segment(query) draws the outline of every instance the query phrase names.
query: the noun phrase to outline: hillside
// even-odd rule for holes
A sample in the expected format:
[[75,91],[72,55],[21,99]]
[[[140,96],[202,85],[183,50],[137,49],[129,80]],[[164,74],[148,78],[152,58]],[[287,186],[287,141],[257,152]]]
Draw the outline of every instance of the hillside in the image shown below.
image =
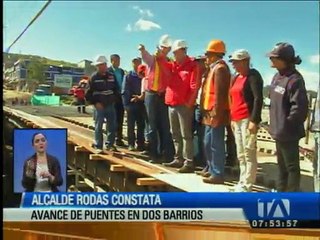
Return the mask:
[[3,53],[3,61],[6,65],[8,67],[13,66],[14,62],[15,62],[20,59],[28,59],[32,60],[39,61],[44,64],[53,65],[62,65],[70,67],[77,67],[77,64],[72,63],[59,60],[54,60],[39,56],[35,55],[18,54],[14,53]]

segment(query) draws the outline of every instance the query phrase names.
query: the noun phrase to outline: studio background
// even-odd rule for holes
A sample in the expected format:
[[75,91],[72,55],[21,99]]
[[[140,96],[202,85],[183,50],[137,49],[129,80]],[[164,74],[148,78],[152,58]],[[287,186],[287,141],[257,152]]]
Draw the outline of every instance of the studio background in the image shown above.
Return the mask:
[[59,191],[66,191],[66,183],[67,175],[66,177],[67,165],[67,158],[66,154],[67,144],[67,129],[14,129],[14,148],[13,150],[14,154],[13,158],[14,164],[14,192],[17,193],[25,192],[21,182],[23,174],[23,166],[25,161],[35,153],[32,144],[32,138],[33,134],[38,133],[42,133],[46,136],[47,140],[47,153],[57,158],[60,164],[61,169],[61,173],[63,180],[63,185],[58,187]]

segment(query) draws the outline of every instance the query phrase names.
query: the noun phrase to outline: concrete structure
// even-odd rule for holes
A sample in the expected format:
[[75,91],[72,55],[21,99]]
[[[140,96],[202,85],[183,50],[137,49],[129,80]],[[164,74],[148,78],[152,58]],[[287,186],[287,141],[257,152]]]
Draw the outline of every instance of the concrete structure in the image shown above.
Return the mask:
[[84,59],[85,60],[83,60],[78,63],[78,67],[81,68],[85,69],[84,70],[85,75],[90,76],[91,76],[94,71],[95,71],[95,67],[91,65],[92,63],[92,61]]
[[47,83],[53,83],[54,81],[54,77],[56,74],[61,75],[59,74],[70,75],[73,79],[73,84],[77,84],[82,78],[85,74],[84,70],[83,68],[75,67],[69,67],[61,65],[60,66],[50,65],[46,65],[46,71],[44,72],[46,79]]
[[[61,75],[70,75],[72,78],[72,85],[76,84],[85,76],[90,76],[95,71],[95,67],[91,65],[92,61],[84,59],[77,64],[77,67],[72,67],[60,65],[53,65],[45,64],[45,69],[44,73],[45,79],[47,84],[54,84],[54,77],[56,74]],[[28,65],[33,61],[28,59],[20,59],[14,63],[12,67],[3,70],[3,76],[6,81],[11,83],[11,84],[16,86],[17,90],[23,90],[27,87],[28,69]]]

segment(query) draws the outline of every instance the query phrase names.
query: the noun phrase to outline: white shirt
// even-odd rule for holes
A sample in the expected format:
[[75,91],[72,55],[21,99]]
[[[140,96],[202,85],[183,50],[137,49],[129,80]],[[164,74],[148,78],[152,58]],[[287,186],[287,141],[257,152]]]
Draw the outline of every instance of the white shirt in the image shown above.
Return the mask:
[[147,79],[145,78],[144,77],[141,81],[141,94],[145,92],[146,87],[147,83]]
[[37,163],[36,176],[36,182],[34,190],[34,192],[50,192],[52,191],[50,186],[49,183],[49,179],[47,178],[42,178],[40,175],[41,172],[45,172],[48,171],[48,167],[47,163]]
[[200,105],[201,98],[203,86],[202,86],[205,80],[205,77],[202,77],[201,82],[200,89],[199,87],[198,95],[196,100],[196,104],[199,105]]

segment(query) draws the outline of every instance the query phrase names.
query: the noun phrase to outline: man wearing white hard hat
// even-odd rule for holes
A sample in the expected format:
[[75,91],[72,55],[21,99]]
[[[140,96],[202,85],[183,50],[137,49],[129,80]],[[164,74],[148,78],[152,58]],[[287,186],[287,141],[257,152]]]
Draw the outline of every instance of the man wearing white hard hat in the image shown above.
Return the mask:
[[237,147],[237,153],[240,169],[240,176],[239,181],[235,188],[235,192],[247,192],[252,190],[252,187],[255,182],[257,169],[257,136],[258,126],[261,121],[261,114],[263,102],[263,79],[258,71],[250,67],[250,56],[247,50],[241,49],[234,52],[229,58],[229,62],[231,62],[236,72],[236,74],[231,81],[230,96],[231,102],[230,106],[231,114],[231,124],[234,134]]
[[201,79],[200,67],[195,59],[190,58],[187,54],[187,43],[183,40],[176,40],[173,44],[172,49],[175,60],[172,64],[170,81],[169,81],[165,97],[165,101],[169,108],[169,113],[170,125],[176,152],[175,158],[171,163],[165,164],[167,166],[180,168],[179,173],[190,173],[194,171],[194,166],[193,159],[194,155],[193,150],[192,124],[193,120],[193,113],[199,87],[200,87]]
[[170,162],[174,159],[174,149],[172,137],[170,130],[170,127],[168,113],[168,108],[164,101],[165,93],[170,75],[169,73],[170,69],[170,64],[167,58],[167,54],[171,51],[171,38],[167,35],[163,35],[160,39],[157,51],[154,55],[150,54],[145,48],[144,45],[140,44],[139,49],[143,60],[147,66],[145,90],[145,103],[150,126],[149,138],[150,142],[149,149],[150,156],[153,163]]
[[96,149],[97,153],[101,153],[103,149],[103,134],[102,129],[105,118],[107,121],[107,136],[106,149],[110,151],[116,151],[116,148],[114,147],[116,126],[116,116],[114,104],[115,102],[115,93],[117,89],[114,75],[107,71],[107,60],[105,56],[99,55],[92,64],[92,65],[96,66],[97,70],[91,77],[89,84],[89,88],[86,93],[86,99],[89,103],[93,104],[96,112],[95,119],[95,142],[92,146]]

